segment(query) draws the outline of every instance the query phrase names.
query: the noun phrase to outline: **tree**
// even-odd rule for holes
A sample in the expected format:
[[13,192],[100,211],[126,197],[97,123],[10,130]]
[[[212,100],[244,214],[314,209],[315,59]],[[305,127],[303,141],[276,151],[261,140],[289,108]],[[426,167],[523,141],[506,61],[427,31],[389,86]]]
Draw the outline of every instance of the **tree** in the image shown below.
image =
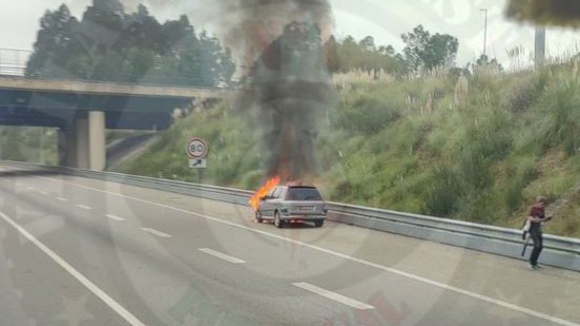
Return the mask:
[[476,65],[479,66],[483,66],[489,64],[489,57],[487,55],[483,54],[476,60]]
[[71,14],[69,8],[63,4],[55,11],[46,11],[40,22],[40,29],[37,34],[37,39],[34,45],[34,51],[28,63],[26,73],[29,76],[49,76],[63,70],[61,57],[60,54],[64,52],[72,40],[74,27],[78,22]]
[[498,62],[496,58],[490,60],[488,56],[484,54],[482,54],[476,61],[474,67],[475,72],[483,70],[490,72],[503,72],[504,69],[503,69],[502,65]]
[[362,39],[359,43],[359,46],[365,51],[374,52],[376,48],[374,38],[371,36],[366,36],[366,37]]
[[148,9],[143,5],[139,5],[137,12],[126,17],[125,22],[125,26],[119,36],[119,47],[124,49],[135,47],[141,49],[157,52],[161,52],[163,48],[163,37],[161,24],[153,17],[149,15]]
[[347,36],[342,43],[337,42],[333,36],[326,44],[334,42],[336,58],[333,62],[336,68],[332,71],[348,72],[354,70],[361,70],[366,72],[376,78],[383,72],[394,74],[400,74],[403,70],[404,65],[401,59],[392,46],[379,46],[378,49],[372,36],[368,36],[357,42],[352,36]]
[[339,43],[338,52],[339,60],[341,64],[340,70],[343,72],[348,72],[348,71],[356,68],[357,70],[360,66],[360,49],[356,41],[352,36],[348,36],[340,45]]
[[449,68],[453,65],[457,54],[459,44],[457,38],[447,34],[441,34],[437,33],[432,35],[424,29],[422,25],[417,25],[412,32],[404,34],[401,36],[406,45],[403,51],[409,70],[414,72],[427,71],[440,66]]
[[122,4],[119,0],[94,0],[92,9],[93,8],[98,11],[104,13],[112,13],[121,16],[124,14],[124,8]]
[[201,78],[202,76],[201,84],[204,86],[213,86],[214,81],[220,82],[225,73],[222,69],[221,64],[221,48],[218,40],[214,37],[207,34],[204,30],[200,35],[200,47],[201,51],[200,55],[201,63]]
[[222,47],[218,40],[204,32],[198,37],[188,18],[184,14],[178,19],[161,24],[152,16],[144,5],[139,5],[136,13],[126,14],[120,0],[93,0],[92,6],[88,7],[80,22],[70,15],[68,8],[63,5],[56,11],[47,11],[41,22],[41,26],[33,55],[28,63],[27,72],[28,76],[61,77],[72,77],[92,80],[167,83],[206,86],[228,83],[236,69],[230,52]]
[[386,46],[380,46],[378,50],[378,53],[385,56],[388,56],[392,57],[396,55],[395,49],[390,45]]
[[184,51],[187,47],[192,45],[199,46],[194,28],[191,24],[187,16],[183,15],[178,20],[165,22],[161,28],[161,43],[162,41],[161,52],[164,55],[175,55],[181,51]]

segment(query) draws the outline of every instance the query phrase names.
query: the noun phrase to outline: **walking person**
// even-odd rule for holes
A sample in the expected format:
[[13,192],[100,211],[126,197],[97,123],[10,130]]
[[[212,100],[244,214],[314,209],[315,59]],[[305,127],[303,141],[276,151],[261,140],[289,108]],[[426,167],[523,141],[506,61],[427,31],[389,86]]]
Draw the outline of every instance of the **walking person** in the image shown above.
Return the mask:
[[545,213],[545,209],[548,202],[547,198],[543,196],[538,196],[536,202],[530,209],[530,213],[527,219],[529,223],[529,231],[528,231],[533,242],[533,249],[529,259],[530,267],[532,270],[536,270],[540,267],[538,264],[538,259],[543,248],[543,244],[542,227],[544,223],[549,221],[552,217],[546,217]]

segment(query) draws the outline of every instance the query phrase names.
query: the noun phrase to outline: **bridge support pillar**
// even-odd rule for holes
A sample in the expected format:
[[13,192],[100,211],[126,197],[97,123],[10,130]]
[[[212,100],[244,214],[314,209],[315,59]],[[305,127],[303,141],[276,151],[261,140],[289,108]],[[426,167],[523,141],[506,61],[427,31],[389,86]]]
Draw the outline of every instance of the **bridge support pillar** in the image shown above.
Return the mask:
[[91,111],[88,115],[88,128],[89,168],[96,171],[103,171],[106,166],[106,157],[105,116],[105,112],[99,111]]
[[59,130],[58,144],[59,156],[59,162],[61,166],[66,166],[99,171],[104,170],[106,162],[105,123],[105,113],[100,111],[92,111],[87,113],[83,112],[78,114],[66,130]]

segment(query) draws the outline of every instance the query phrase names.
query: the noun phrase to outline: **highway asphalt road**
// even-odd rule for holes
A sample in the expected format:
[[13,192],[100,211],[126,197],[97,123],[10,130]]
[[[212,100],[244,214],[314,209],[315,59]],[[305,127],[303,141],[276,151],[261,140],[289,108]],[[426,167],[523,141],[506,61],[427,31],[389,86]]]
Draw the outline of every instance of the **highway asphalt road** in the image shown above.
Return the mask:
[[3,166],[0,176],[0,325],[376,325],[580,325],[580,273],[547,267],[537,272],[527,270],[524,262],[381,232],[328,222],[322,229],[300,224],[279,230],[270,225],[253,223],[251,210],[244,207],[153,190],[70,176],[31,174]]

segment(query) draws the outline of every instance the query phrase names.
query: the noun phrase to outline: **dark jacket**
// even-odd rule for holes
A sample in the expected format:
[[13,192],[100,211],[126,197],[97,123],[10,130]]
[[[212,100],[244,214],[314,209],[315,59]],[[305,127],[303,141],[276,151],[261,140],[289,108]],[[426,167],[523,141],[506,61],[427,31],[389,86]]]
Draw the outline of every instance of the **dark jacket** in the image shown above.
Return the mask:
[[[536,204],[531,207],[529,216],[536,217],[534,218],[546,219],[545,213],[545,209],[544,205],[537,203],[539,204]],[[538,222],[531,222],[529,232],[532,234],[537,232],[541,232],[541,226],[542,222]]]

